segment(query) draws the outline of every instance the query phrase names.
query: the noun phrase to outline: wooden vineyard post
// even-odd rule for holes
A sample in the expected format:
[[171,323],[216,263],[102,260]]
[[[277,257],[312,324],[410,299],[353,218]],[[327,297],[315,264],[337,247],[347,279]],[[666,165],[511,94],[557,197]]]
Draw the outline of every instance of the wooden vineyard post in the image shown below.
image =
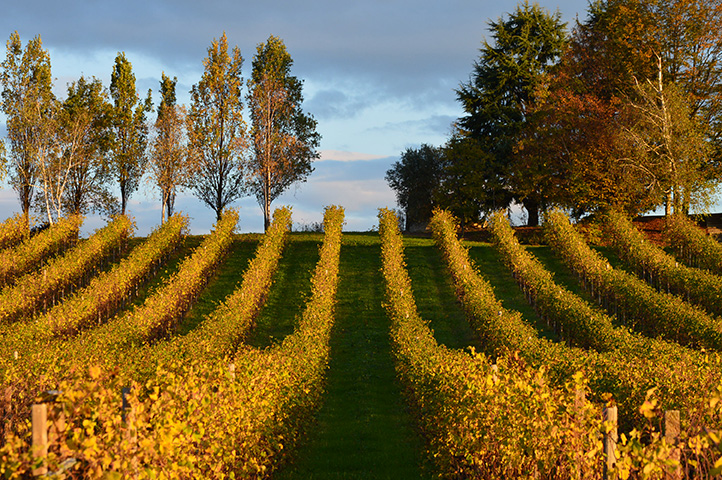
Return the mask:
[[681,459],[681,451],[677,446],[680,434],[680,412],[677,410],[670,410],[664,412],[664,428],[665,440],[667,444],[673,447],[670,455],[670,459],[676,461],[677,465],[670,467],[665,473],[665,480],[678,480],[682,478],[682,473],[680,461]]
[[[586,394],[584,389],[577,387],[575,390],[574,407],[575,421],[577,425],[577,431],[581,431],[580,427],[583,422],[584,409],[586,401]],[[583,454],[581,450],[577,447],[576,454],[576,463],[579,469],[576,473],[575,478],[578,480],[582,480],[583,471],[581,467],[583,464],[582,458]]]
[[130,449],[130,460],[132,471],[134,472],[132,478],[138,478],[138,471],[139,471],[137,454],[136,450],[138,441],[137,438],[137,432],[135,422],[135,409],[131,404],[129,398],[131,391],[131,387],[122,387],[121,392],[122,401],[121,408],[121,416],[124,426],[124,437],[126,442]]
[[42,459],[41,465],[33,469],[33,476],[39,476],[46,475],[48,470],[45,461],[48,451],[47,405],[46,403],[32,404],[32,455],[34,460]]
[[52,441],[57,441],[61,433],[65,431],[65,417],[62,411],[52,410],[53,414],[50,422],[48,422],[49,405],[54,403],[61,392],[56,390],[50,390],[43,393],[38,400],[38,403],[33,404],[31,413],[32,429],[32,455],[34,460],[39,461],[39,466],[33,469],[33,476],[43,476],[48,474],[48,468],[46,463],[48,452],[49,443]]
[[604,409],[604,413],[603,414],[605,422],[609,422],[613,425],[610,430],[604,434],[604,452],[606,461],[604,467],[604,479],[610,478],[609,473],[616,463],[616,446],[618,438],[617,425],[618,414],[616,405]]

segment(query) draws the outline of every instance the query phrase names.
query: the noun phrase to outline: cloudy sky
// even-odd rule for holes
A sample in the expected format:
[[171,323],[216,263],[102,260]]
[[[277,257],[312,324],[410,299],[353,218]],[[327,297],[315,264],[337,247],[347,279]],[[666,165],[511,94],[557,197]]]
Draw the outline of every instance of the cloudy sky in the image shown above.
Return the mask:
[[[462,114],[453,90],[468,79],[490,21],[515,9],[516,2],[477,0],[374,0],[356,1],[330,0],[239,0],[231,1],[163,0],[129,0],[110,2],[99,0],[37,0],[6,2],[0,21],[0,33],[5,41],[16,30],[24,43],[39,33],[51,57],[56,93],[63,98],[67,84],[82,75],[99,77],[107,87],[116,54],[122,50],[133,65],[139,91],[152,90],[157,104],[160,74],[178,77],[178,101],[188,103],[188,91],[200,79],[208,46],[225,31],[230,45],[238,45],[244,58],[244,75],[247,79],[256,45],[274,34],[283,39],[295,63],[291,73],[304,80],[304,110],[316,117],[321,140],[321,157],[307,182],[292,188],[273,204],[292,205],[296,225],[320,221],[324,205],[337,204],[346,207],[347,230],[368,230],[376,224],[377,207],[395,207],[395,198],[383,176],[404,149],[426,143],[440,146],[448,137],[451,122]],[[151,185],[144,185],[131,199],[130,212],[137,221],[139,235],[145,235],[160,221],[160,199]],[[180,194],[175,207],[191,216],[193,233],[206,233],[213,224],[214,213],[189,194]],[[553,12],[558,10],[569,24],[586,17],[587,0],[545,0],[537,3]],[[255,198],[239,199],[242,232],[262,231],[262,214]],[[4,184],[0,192],[0,221],[20,210],[14,191]],[[103,224],[99,216],[86,219],[86,233]],[[0,117],[0,131],[4,132],[4,119]]]

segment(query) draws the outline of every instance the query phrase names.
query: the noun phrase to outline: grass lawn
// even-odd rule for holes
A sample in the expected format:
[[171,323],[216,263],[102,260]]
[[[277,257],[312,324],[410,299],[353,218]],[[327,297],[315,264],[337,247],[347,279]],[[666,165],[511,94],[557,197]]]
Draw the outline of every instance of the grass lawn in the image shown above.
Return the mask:
[[319,248],[323,239],[323,234],[304,234],[292,233],[289,237],[289,241],[284,250],[267,299],[258,316],[256,326],[250,334],[247,343],[259,349],[282,341],[285,337],[293,332],[297,322],[297,318],[303,310],[306,300],[311,296],[311,278],[316,264],[319,258]]
[[431,478],[430,473],[424,469],[423,443],[414,428],[410,414],[405,407],[400,387],[396,379],[390,344],[389,321],[383,308],[384,286],[380,271],[381,265],[379,236],[374,234],[345,234],[341,251],[339,288],[337,294],[336,319],[331,339],[330,365],[327,374],[327,391],[324,403],[317,416],[317,422],[309,432],[308,441],[295,452],[294,460],[274,477],[284,479],[408,479]]

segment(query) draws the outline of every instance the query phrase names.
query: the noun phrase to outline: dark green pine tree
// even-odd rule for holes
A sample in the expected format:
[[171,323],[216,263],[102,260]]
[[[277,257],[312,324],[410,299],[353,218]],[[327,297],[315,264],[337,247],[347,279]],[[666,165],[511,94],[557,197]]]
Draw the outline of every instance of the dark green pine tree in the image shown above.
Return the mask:
[[[457,121],[461,134],[478,141],[483,149],[492,154],[478,170],[486,176],[485,181],[496,186],[500,191],[491,196],[497,202],[504,197],[508,205],[513,198],[522,203],[528,212],[528,225],[537,225],[540,205],[540,194],[525,188],[517,188],[514,167],[516,141],[530,119],[536,91],[560,57],[567,42],[566,24],[562,22],[560,13],[551,14],[537,4],[523,2],[505,19],[489,23],[494,45],[485,41],[469,82],[461,84],[456,97],[461,103],[466,115]],[[475,175],[476,171],[469,171],[468,175]]]

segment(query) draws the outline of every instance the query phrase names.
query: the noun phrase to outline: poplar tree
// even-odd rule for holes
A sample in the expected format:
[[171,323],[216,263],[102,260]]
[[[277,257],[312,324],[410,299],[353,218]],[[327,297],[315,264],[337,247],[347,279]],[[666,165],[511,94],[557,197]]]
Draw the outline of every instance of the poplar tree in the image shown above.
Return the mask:
[[141,101],[136,89],[136,78],[132,71],[131,62],[126,58],[125,53],[121,52],[116,57],[111,77],[110,92],[113,100],[112,119],[114,138],[111,154],[113,172],[120,189],[121,213],[125,214],[129,198],[137,189],[146,166],[147,158],[145,153],[148,139],[148,127],[146,123],[146,113],[151,111],[152,107],[151,90],[149,90],[145,101]]
[[312,116],[303,112],[301,106],[303,101],[302,88],[303,82],[289,73],[293,62],[282,40],[271,35],[266,42],[258,45],[252,66],[252,75],[248,82],[248,101],[252,123],[251,138],[253,145],[253,153],[249,163],[250,179],[246,188],[255,195],[263,211],[265,229],[269,227],[271,219],[271,203],[292,184],[305,181],[313,170],[312,161],[320,157],[316,150],[320,142],[320,136],[316,131],[317,122]]
[[52,92],[52,78],[49,52],[43,49],[42,41],[39,35],[30,40],[24,50],[18,33],[14,32],[8,40],[6,58],[2,65],[2,110],[7,118],[7,136],[9,143],[9,173],[10,183],[18,195],[23,215],[27,220],[32,206],[38,175],[38,161],[47,159],[50,155],[54,139],[54,117],[57,110],[57,101]]
[[227,38],[224,32],[220,39],[214,39],[208,50],[208,55],[204,61],[205,70],[198,84],[192,86],[190,110],[188,114],[188,136],[190,152],[198,169],[192,187],[194,194],[216,213],[216,218],[220,220],[223,209],[243,195],[244,179],[243,153],[246,147],[245,126],[242,116],[242,101],[241,90],[243,82],[241,74],[243,59],[239,48],[235,46],[229,54]]
[[95,78],[88,80],[81,76],[78,80],[68,85],[68,92],[59,114],[59,149],[58,154],[69,168],[67,184],[62,193],[63,209],[70,213],[81,214],[90,211],[112,211],[114,202],[108,187],[111,179],[110,170],[106,157],[111,141],[111,107],[107,93],[100,80]]
[[158,107],[156,123],[154,127],[155,135],[151,143],[151,153],[149,161],[149,168],[152,179],[161,191],[161,219],[162,223],[173,214],[173,209],[178,187],[188,185],[193,175],[194,169],[192,164],[189,160],[185,130],[186,112],[184,108],[176,104],[176,90],[177,78],[171,79],[163,73],[160,83],[161,102]]

